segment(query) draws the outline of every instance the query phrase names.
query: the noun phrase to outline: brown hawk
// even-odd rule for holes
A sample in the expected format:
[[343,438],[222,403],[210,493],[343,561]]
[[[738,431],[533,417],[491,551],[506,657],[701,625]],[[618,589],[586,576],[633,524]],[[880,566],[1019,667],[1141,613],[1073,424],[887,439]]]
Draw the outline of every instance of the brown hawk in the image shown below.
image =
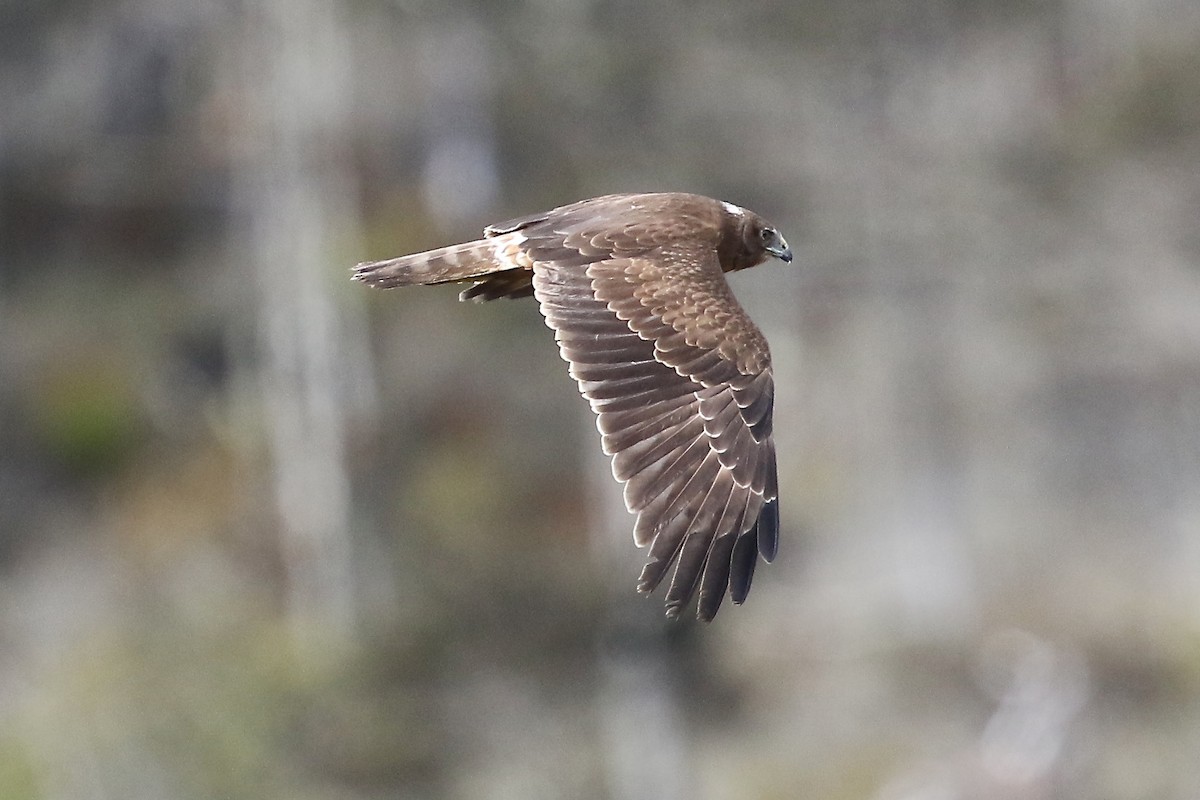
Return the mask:
[[483,239],[384,261],[359,264],[353,278],[376,287],[472,281],[459,298],[481,300],[534,296],[581,391],[597,415],[605,453],[611,455],[614,477],[623,484],[626,507],[637,516],[633,537],[639,547],[650,545],[649,557],[639,579],[638,591],[652,592],[675,564],[666,596],[667,615],[676,616],[699,591],[697,615],[711,621],[727,592],[738,605],[747,597],[758,556],[769,562],[776,556],[779,521],[776,463],[772,434],[773,376],[767,342],[732,294],[723,274],[759,265],[773,255],[788,263],[793,255],[781,234],[758,215],[732,204],[690,193],[610,194],[487,227]]

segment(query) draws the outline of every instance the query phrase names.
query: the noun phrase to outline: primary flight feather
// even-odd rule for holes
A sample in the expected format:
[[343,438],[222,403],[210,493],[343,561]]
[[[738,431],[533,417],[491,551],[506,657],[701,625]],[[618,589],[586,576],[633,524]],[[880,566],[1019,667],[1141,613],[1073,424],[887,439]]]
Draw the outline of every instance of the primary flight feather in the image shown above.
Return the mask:
[[730,292],[724,273],[756,266],[773,256],[789,263],[793,254],[781,234],[758,215],[734,205],[689,193],[605,195],[485,228],[484,239],[355,267],[353,279],[379,287],[471,281],[459,298],[481,300],[534,296],[580,389],[595,411],[605,453],[612,455],[613,475],[623,484],[626,507],[638,516],[633,533],[637,546],[651,548],[637,588],[650,593],[670,575],[666,598],[667,613],[675,617],[698,593],[697,616],[711,621],[727,593],[739,605],[747,596],[758,557],[771,562],[777,551],[779,519],[775,454],[772,438],[773,379],[767,342]]

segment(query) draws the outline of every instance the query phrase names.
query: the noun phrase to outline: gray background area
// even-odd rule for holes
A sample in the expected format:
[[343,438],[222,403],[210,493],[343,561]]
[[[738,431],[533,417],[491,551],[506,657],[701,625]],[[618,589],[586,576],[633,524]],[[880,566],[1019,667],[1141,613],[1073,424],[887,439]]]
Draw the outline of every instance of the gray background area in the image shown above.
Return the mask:
[[[1200,792],[1200,4],[1186,0],[633,2],[629,0],[57,2],[0,3],[0,797],[9,798],[873,798],[879,800],[1196,798]],[[725,607],[713,625],[663,620],[660,601],[633,592],[641,557],[587,412],[532,301],[460,305],[449,287],[375,292],[347,280],[352,264],[474,238],[485,224],[605,192],[669,189],[706,193],[757,210],[784,231],[798,258],[734,276],[733,287],[773,344],[783,532],[778,562],[760,569],[747,605]]]

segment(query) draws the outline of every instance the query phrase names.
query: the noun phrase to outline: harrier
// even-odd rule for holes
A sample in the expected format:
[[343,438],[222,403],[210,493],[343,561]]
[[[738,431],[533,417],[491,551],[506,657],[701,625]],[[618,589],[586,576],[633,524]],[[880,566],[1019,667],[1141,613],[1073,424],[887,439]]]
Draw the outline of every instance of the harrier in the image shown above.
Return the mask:
[[769,563],[777,553],[779,521],[776,463],[772,438],[773,376],[767,342],[732,294],[723,274],[756,266],[773,256],[790,263],[793,254],[779,231],[756,214],[732,204],[688,193],[610,194],[486,227],[484,239],[355,267],[354,279],[376,287],[472,282],[459,296],[463,301],[534,296],[581,391],[592,407],[616,479],[624,484],[625,506],[637,516],[633,534],[637,546],[651,548],[637,587],[642,592],[654,591],[674,566],[666,596],[667,614],[676,617],[698,592],[697,617],[707,621],[715,616],[727,592],[737,605],[746,599],[759,555]]

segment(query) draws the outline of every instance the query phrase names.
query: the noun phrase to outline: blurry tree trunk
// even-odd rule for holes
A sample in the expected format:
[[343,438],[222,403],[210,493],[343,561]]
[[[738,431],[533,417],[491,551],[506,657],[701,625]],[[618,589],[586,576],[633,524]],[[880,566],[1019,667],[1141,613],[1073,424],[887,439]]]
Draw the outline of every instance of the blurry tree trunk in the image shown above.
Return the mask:
[[332,232],[353,231],[353,176],[345,153],[344,108],[349,93],[347,56],[349,44],[336,5],[306,0],[265,0],[251,7],[240,45],[244,137],[234,144],[241,159],[236,177],[236,196],[249,264],[257,276],[259,371],[264,415],[267,421],[288,615],[299,645],[319,636],[352,636],[354,609],[354,573],[350,530],[349,478],[345,463],[347,415],[357,405],[363,411],[364,395],[353,396],[352,388],[368,386],[367,345],[360,314],[342,314],[330,293],[348,274],[333,259]]
[[[591,525],[594,559],[604,572],[616,574],[610,583],[620,595],[608,605],[613,611],[598,646],[597,717],[600,727],[600,747],[609,796],[615,800],[642,798],[673,800],[696,796],[687,777],[689,760],[683,707],[677,692],[673,662],[658,616],[663,610],[656,597],[653,609],[646,608],[647,600],[633,593],[632,582],[636,572],[626,575],[630,562],[633,519],[622,504],[620,491],[614,484],[609,458],[593,447],[589,472],[592,501]],[[584,436],[590,441],[594,437],[595,423],[589,411]]]
[[425,136],[421,186],[424,203],[435,220],[447,230],[477,227],[480,217],[492,208],[498,192],[498,166],[496,162],[496,134],[492,111],[497,70],[486,29],[471,16],[452,16],[423,28],[418,39],[425,98],[423,118]]

